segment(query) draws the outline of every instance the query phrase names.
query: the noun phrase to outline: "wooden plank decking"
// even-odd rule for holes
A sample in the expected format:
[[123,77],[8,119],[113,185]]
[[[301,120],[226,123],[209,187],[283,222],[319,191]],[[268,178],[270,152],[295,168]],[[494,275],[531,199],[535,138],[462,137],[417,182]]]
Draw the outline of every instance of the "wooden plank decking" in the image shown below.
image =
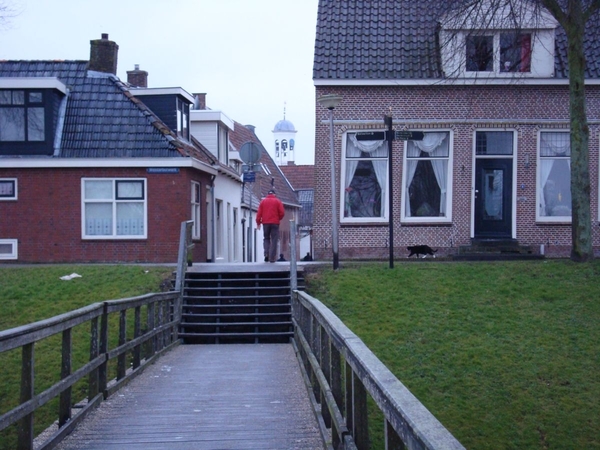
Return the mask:
[[318,426],[292,345],[288,344],[243,345],[181,345],[162,357],[142,374],[107,400],[87,418],[57,448],[61,450],[76,450],[95,449],[99,450],[208,449],[307,449],[314,450],[323,448]]

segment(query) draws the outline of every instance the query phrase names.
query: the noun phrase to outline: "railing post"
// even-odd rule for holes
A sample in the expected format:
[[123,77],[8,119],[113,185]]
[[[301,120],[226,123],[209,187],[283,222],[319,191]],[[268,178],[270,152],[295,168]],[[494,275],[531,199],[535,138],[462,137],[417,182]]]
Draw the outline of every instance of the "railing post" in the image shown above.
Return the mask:
[[[141,334],[141,306],[137,306],[134,311],[134,339],[138,338]],[[133,368],[136,369],[140,366],[141,360],[141,352],[140,345],[136,345],[133,350]]]
[[[67,328],[62,333],[62,351],[61,374],[61,381],[71,375],[72,367],[71,355],[72,349],[72,328]],[[69,387],[60,394],[59,411],[59,427],[64,426],[71,418],[71,411],[72,389],[73,388]]]
[[[324,328],[320,326],[320,355],[319,364],[327,381],[327,385],[331,387],[331,376],[330,353],[330,343],[329,336]],[[325,394],[322,389],[321,394],[321,409],[324,422],[327,428],[331,428],[331,415],[325,399]]]
[[[22,350],[21,388],[20,395],[20,403],[22,404],[32,399],[34,394],[34,343],[23,345]],[[18,439],[17,450],[32,450],[34,437],[33,426],[34,418],[32,412],[19,421],[18,430]]]
[[[155,327],[155,302],[151,302],[148,304],[147,315],[147,328],[149,331],[153,331]],[[148,358],[149,357],[153,356],[156,352],[157,345],[156,345],[158,337],[156,335],[149,340]]]
[[385,450],[406,450],[406,447],[396,432],[388,421],[388,420],[384,419],[385,435]]
[[[126,343],[126,310],[121,310],[119,313],[119,332],[118,345],[121,346]],[[120,380],[124,378],[126,374],[126,353],[121,353],[117,358],[117,380]]]
[[[90,362],[97,358],[99,354],[98,341],[98,317],[91,318],[90,337]],[[88,398],[90,402],[93,399],[98,395],[99,391],[99,369],[97,368],[91,372],[89,376],[88,387]]]
[[369,442],[368,423],[367,398],[367,393],[364,385],[358,376],[353,371],[353,413],[354,419],[353,434],[356,445],[359,450],[368,450],[370,446]]
[[[330,383],[333,397],[339,410],[343,412],[342,374],[342,369],[341,356],[339,351],[334,345],[330,343],[330,353],[331,381]],[[332,431],[332,442],[334,449],[338,449],[340,442],[338,435],[338,429]]]
[[[103,312],[101,317],[100,338],[100,344],[99,348],[100,354],[106,355],[108,351],[108,307],[105,302],[103,305]],[[108,360],[106,359],[99,367],[98,373],[99,381],[99,388],[103,393],[105,400],[107,396],[107,372]]]
[[290,268],[290,276],[291,290],[292,292],[297,289],[297,266],[296,243],[296,229],[295,220],[290,220]]

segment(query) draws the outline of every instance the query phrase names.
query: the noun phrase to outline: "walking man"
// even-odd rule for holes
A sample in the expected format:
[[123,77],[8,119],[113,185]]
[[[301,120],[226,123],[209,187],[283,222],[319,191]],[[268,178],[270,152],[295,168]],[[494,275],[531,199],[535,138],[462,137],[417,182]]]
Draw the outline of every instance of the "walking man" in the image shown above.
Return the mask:
[[282,202],[275,196],[275,192],[272,188],[268,193],[267,197],[264,198],[259,205],[256,217],[257,229],[260,230],[262,224],[264,226],[263,235],[264,237],[263,242],[265,262],[275,263],[277,256],[277,249],[279,237],[279,225],[285,214],[284,208]]

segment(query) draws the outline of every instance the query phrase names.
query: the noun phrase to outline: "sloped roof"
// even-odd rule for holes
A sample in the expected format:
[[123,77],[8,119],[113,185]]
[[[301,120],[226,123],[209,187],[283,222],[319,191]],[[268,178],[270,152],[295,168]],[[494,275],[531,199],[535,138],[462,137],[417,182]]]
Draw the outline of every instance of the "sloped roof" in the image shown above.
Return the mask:
[[270,174],[261,171],[256,173],[256,181],[253,185],[255,195],[261,199],[266,196],[273,182],[273,186],[277,196],[284,204],[295,207],[299,207],[297,196],[290,184],[282,172],[273,160],[255,133],[247,127],[237,122],[234,122],[234,130],[228,134],[231,142],[235,147],[239,151],[244,143],[249,142],[254,142],[260,147],[261,153],[259,163],[267,168]]
[[126,85],[114,75],[87,71],[88,61],[0,61],[0,77],[56,77],[69,88],[59,153],[54,156],[66,158],[110,158],[133,157],[179,157],[192,156],[204,162],[209,162],[207,155],[189,143],[181,140],[140,100],[131,95]]
[[[319,0],[314,57],[313,80],[377,80],[442,78],[442,73],[438,45],[438,21],[449,8],[459,7],[463,0]],[[585,42],[587,62],[586,78],[600,78],[600,11],[588,23]],[[565,31],[560,27],[556,30],[555,78],[568,78]]]
[[315,183],[315,165],[284,165],[279,167],[292,186],[294,190],[314,189]]

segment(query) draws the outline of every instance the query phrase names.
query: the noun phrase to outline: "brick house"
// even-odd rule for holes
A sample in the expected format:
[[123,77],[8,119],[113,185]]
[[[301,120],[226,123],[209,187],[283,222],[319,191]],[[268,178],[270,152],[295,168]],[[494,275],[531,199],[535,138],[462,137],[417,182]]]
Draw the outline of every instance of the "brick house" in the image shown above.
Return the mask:
[[240,180],[239,174],[218,162],[207,149],[191,136],[186,122],[193,97],[177,87],[154,97],[152,109],[136,96],[131,86],[115,77],[118,46],[105,35],[100,39],[91,41],[90,61],[0,61],[0,262],[176,262],[180,225],[184,221],[194,219],[194,261],[206,261],[208,254],[207,192],[214,178],[225,175]]
[[[456,254],[459,248],[480,240],[518,243],[546,256],[561,257],[570,255],[571,235],[569,115],[569,90],[565,32],[548,13],[535,18],[525,14],[522,24],[502,25],[502,10],[489,31],[474,21],[454,20],[462,14],[467,18],[469,11],[449,13],[446,2],[409,0],[368,2],[355,0],[319,1],[313,74],[317,100],[328,93],[343,98],[333,111],[336,200],[339,207],[339,258],[386,258],[389,252],[390,214],[392,210],[394,248],[397,257],[407,257],[406,245],[426,244],[439,250],[440,255]],[[316,102],[314,249],[317,259],[331,259],[330,112]],[[598,166],[600,123],[600,47],[594,38],[586,40],[586,84],[594,248],[600,247],[599,177]],[[391,159],[381,133],[388,129],[383,116],[389,116],[397,138],[392,144]],[[591,20],[588,32],[598,37],[598,21]],[[372,140],[360,140],[368,132],[374,132]]]

